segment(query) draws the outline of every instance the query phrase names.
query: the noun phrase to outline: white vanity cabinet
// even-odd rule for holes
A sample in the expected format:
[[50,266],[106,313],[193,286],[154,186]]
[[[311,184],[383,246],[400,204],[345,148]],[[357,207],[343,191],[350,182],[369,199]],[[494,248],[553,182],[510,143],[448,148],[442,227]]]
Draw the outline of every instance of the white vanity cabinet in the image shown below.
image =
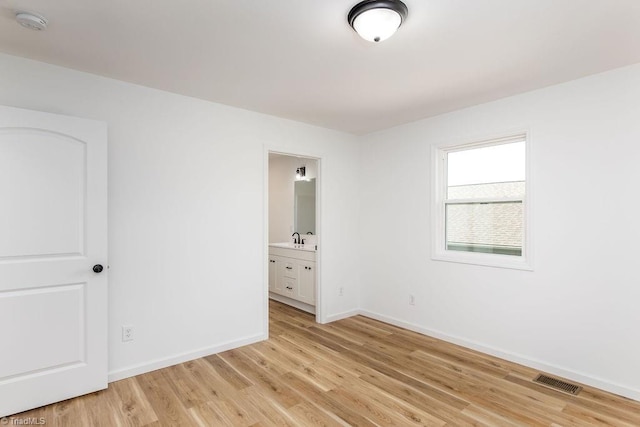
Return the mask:
[[[292,248],[274,247],[270,246],[269,251],[269,286],[270,296],[274,299],[289,304],[307,311],[311,311],[309,307],[315,306],[316,280],[316,271],[315,252],[313,251]],[[296,303],[297,301],[303,304],[301,305]],[[278,297],[286,297],[283,299]]]

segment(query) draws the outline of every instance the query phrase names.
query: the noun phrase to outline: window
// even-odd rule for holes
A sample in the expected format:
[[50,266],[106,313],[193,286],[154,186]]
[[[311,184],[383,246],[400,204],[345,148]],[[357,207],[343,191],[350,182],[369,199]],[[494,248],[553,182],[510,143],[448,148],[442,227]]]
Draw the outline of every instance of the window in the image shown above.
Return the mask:
[[504,267],[529,269],[527,244],[529,240],[529,228],[527,222],[527,147],[526,134],[479,143],[437,148],[435,155],[436,163],[434,214],[435,221],[434,234],[435,238],[434,259]]

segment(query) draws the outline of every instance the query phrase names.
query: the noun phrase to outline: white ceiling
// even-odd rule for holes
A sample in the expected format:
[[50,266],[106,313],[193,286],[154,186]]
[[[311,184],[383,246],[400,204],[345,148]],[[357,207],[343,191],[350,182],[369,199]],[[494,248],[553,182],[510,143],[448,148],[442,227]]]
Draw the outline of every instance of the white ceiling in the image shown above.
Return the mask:
[[[357,0],[0,0],[0,51],[155,88],[357,134],[361,134],[615,68],[640,62],[640,0],[405,0],[410,12],[407,20],[395,36],[377,45],[360,39],[346,23],[346,16]],[[46,32],[28,31],[14,22],[14,10],[38,12],[50,21]]]

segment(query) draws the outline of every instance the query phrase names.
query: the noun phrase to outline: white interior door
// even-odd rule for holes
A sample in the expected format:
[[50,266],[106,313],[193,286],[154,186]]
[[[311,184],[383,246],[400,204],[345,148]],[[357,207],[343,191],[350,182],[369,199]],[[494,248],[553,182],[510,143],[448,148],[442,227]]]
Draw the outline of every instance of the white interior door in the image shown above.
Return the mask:
[[[94,391],[107,387],[107,147],[106,123],[0,106],[0,344],[0,417]],[[96,273],[93,265],[104,265],[104,271]]]

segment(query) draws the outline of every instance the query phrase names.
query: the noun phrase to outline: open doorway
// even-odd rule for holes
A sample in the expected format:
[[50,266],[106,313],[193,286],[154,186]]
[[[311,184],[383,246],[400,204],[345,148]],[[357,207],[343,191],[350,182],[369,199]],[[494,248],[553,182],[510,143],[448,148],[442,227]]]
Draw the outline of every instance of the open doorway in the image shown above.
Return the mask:
[[268,227],[267,250],[268,288],[266,305],[271,299],[315,315],[318,322],[320,314],[320,249],[320,199],[319,195],[320,173],[320,159],[286,153],[268,152],[268,184],[266,192]]

